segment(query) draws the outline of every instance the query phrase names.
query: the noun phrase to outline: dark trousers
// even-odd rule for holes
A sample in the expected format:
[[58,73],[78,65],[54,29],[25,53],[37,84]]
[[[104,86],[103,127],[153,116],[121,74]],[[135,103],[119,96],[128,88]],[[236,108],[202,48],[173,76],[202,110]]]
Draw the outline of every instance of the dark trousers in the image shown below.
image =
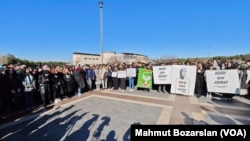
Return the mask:
[[107,86],[108,88],[112,88],[113,85],[112,82],[113,84],[112,77],[108,77],[108,82],[107,83],[108,85]]
[[200,77],[201,78],[197,78],[196,81],[196,88],[195,86],[196,90],[196,94],[200,96],[202,93],[204,83],[204,79]]
[[26,91],[28,92],[24,92],[25,96],[26,109],[27,108],[32,108],[34,105],[34,91]]
[[50,101],[49,94],[50,96],[49,86],[47,85],[41,85],[40,88],[40,93],[42,104],[45,108],[50,102],[48,101]]
[[126,78],[120,78],[120,80],[121,84],[120,82],[120,88],[124,90],[126,90]]
[[118,82],[118,78],[116,77],[114,77],[112,78],[113,82],[113,88],[114,90],[118,90],[119,85]]

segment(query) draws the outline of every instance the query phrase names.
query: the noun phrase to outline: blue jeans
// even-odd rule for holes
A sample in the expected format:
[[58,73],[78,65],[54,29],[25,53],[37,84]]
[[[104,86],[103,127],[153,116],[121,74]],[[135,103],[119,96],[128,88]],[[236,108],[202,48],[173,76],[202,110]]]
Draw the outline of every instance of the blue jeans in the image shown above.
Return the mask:
[[134,78],[129,78],[129,87],[130,89],[134,89]]

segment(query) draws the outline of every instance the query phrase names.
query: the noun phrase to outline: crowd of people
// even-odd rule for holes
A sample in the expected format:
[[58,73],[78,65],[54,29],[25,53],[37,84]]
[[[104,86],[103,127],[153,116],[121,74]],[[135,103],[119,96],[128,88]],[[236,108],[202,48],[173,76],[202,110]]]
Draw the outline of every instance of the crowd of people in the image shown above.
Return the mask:
[[[76,95],[80,96],[84,92],[88,91],[108,89],[119,90],[123,91],[127,90],[132,91],[134,90],[137,79],[136,77],[122,78],[112,77],[112,73],[121,70],[125,70],[128,68],[144,68],[151,69],[155,65],[180,65],[174,62],[170,63],[155,64],[136,62],[138,63],[127,64],[123,63],[88,65],[88,64],[72,66],[51,66],[45,65],[32,68],[26,65],[14,64],[2,65],[0,72],[0,115],[14,115],[21,111],[30,111],[35,108],[42,106],[45,107],[53,103],[58,104],[65,98],[69,98]],[[199,96],[207,93],[206,86],[206,70],[217,69],[237,69],[239,73],[239,77],[241,82],[241,87],[249,90],[250,68],[250,60],[247,61],[241,64],[228,61],[227,62],[223,62],[216,66],[213,60],[210,60],[204,63],[199,61],[195,62],[190,62],[188,61],[181,65],[197,65],[197,73],[195,91],[196,95]],[[165,93],[170,88],[169,85],[153,85],[152,89],[156,89],[160,93]],[[149,92],[149,89],[142,89]]]

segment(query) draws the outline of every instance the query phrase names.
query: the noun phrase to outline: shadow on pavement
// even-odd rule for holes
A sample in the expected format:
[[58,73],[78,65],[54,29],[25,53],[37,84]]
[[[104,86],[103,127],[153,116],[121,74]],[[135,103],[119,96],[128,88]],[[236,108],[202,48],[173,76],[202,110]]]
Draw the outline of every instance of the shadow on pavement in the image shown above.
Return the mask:
[[208,124],[204,121],[203,120],[199,120],[199,121],[194,119],[184,112],[181,112],[181,113],[184,117],[184,121],[185,125],[195,125],[193,124],[198,125],[206,125]]

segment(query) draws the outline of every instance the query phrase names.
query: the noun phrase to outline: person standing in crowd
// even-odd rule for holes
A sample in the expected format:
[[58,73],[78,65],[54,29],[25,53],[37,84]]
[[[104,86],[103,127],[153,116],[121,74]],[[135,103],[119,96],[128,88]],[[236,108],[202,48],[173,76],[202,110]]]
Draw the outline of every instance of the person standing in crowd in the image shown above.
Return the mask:
[[233,62],[228,62],[226,68],[227,69],[233,69]]
[[[126,83],[126,77],[119,78],[120,80],[120,87],[121,91],[125,91],[127,86]],[[125,65],[120,65],[120,69],[118,70],[125,71],[126,71],[126,69]]]
[[19,80],[18,82],[17,76],[14,70],[12,69],[10,69],[9,72],[9,76],[11,91],[10,90],[11,103],[12,107],[11,105],[11,112],[13,116],[16,116],[17,115],[17,111],[21,110],[20,108],[22,105],[22,95],[21,90],[22,86],[21,88],[22,83]]
[[[143,63],[142,67],[146,69],[151,71],[152,74],[153,71],[152,66],[151,66],[147,64]],[[141,88],[144,92],[148,92],[149,93],[151,89],[149,88]],[[150,76],[152,77],[152,75]],[[152,79],[153,78],[151,78],[151,79]]]
[[92,66],[88,65],[87,64],[86,71],[86,81],[87,79],[88,90],[92,91],[93,89],[93,83],[95,79],[95,73]]
[[64,79],[64,71],[65,67],[59,66],[55,67],[57,68],[57,72],[60,78],[60,92],[61,98],[67,97],[67,88],[66,81]]
[[238,62],[236,62],[235,64],[234,62],[232,69],[236,69],[238,73],[239,79],[239,83],[241,83],[241,78],[242,80],[241,75],[241,73],[240,66]]
[[244,82],[246,86],[248,89],[248,96],[250,96],[250,60],[248,60],[245,62],[247,67],[246,70],[246,78],[245,82]]
[[101,79],[101,83],[102,89],[107,89],[107,78],[105,81],[105,74],[107,70],[106,67],[106,65],[101,65],[100,70]]
[[226,68],[228,67],[228,63],[230,63],[226,60],[224,63]]
[[94,68],[95,76],[96,76],[95,79],[96,90],[100,90],[101,86],[101,81],[102,83],[101,79],[102,81],[101,76],[101,69],[100,65],[96,65],[95,70]]
[[34,92],[34,105],[36,106],[40,104],[41,102],[41,98],[39,92],[39,88],[38,90],[39,86],[38,79],[39,79],[39,75],[38,68],[34,68],[32,72],[33,77],[34,76],[36,83],[35,81],[36,87],[36,88]]
[[[73,81],[73,87],[76,93],[77,89],[77,85],[78,85],[75,78],[74,73],[74,71],[73,71],[75,68],[75,66],[69,66],[68,68],[68,72],[73,79],[74,83]],[[73,96],[73,95],[72,94],[72,96]]]
[[1,94],[0,92],[1,97],[2,107],[2,111],[1,113],[6,116],[10,116],[11,114],[12,105],[11,104],[11,93],[10,95],[11,90],[11,86],[8,84],[10,84],[9,73],[9,69],[7,66],[3,68],[1,74],[1,82],[0,80],[1,86]]
[[208,65],[206,70],[205,68],[204,78],[205,82],[204,80],[204,86],[206,93],[206,97],[211,99],[212,97],[212,92],[209,92],[207,88],[207,84],[206,86],[207,82],[207,71],[210,70],[214,70],[215,69],[212,64],[209,64],[209,67]]
[[104,76],[103,75],[104,79],[103,77],[104,81],[104,89],[108,89],[109,87],[109,78],[111,75],[111,71],[108,70],[109,65],[108,67],[108,65],[104,65],[105,69]]
[[[158,84],[158,93],[162,92],[163,93],[167,92],[166,91],[166,84]],[[166,65],[163,63],[159,65],[164,66]]]
[[197,66],[197,70],[196,75],[197,73],[196,78],[196,82],[195,84],[197,85],[195,85],[197,97],[200,97],[201,96],[203,91],[204,81],[205,81],[204,78],[205,69],[202,62],[198,62]]
[[191,64],[192,63],[188,60],[184,63],[186,66],[190,66]]
[[107,65],[107,70],[105,74],[105,78],[107,81],[107,88],[110,89],[112,88],[112,79],[111,74],[112,76],[112,70],[111,65]]
[[36,86],[35,82],[36,82],[34,77],[31,72],[32,69],[29,66],[27,69],[26,67],[25,73],[26,71],[26,76],[25,76],[23,81],[22,83],[24,87],[25,100],[26,106],[26,110],[30,110],[34,108],[33,105],[34,107],[34,97]]
[[60,103],[61,101],[62,87],[61,89],[62,85],[61,86],[62,82],[62,78],[63,79],[57,68],[52,68],[51,70],[52,78],[51,76],[52,87],[53,99],[55,104]]
[[3,105],[3,101],[4,103],[3,99],[4,101],[3,96],[4,90],[3,92],[4,86],[3,88],[4,82],[3,75],[3,71],[5,71],[1,65],[0,70],[0,115],[3,115],[3,109],[4,111]]
[[65,84],[66,96],[68,97],[72,97],[74,94],[76,90],[74,77],[71,73],[70,75],[69,69],[67,66],[63,71],[63,77]]
[[112,73],[112,78],[113,86],[113,90],[118,90],[119,86],[119,83],[117,75],[118,71],[119,71],[118,66],[114,66]]
[[75,68],[73,72],[74,74],[74,76],[78,86],[77,93],[77,94],[79,97],[82,93],[82,91],[85,87],[85,82],[83,77],[82,70],[80,65],[79,63],[78,67]]
[[[134,89],[135,79],[134,81],[135,77],[131,76],[128,77],[129,83],[129,91],[133,91]],[[128,68],[133,69],[135,69],[135,66],[132,64],[128,66]]]
[[226,68],[226,64],[223,62],[221,62],[220,70],[225,70]]
[[49,69],[47,65],[44,65],[43,68],[39,69],[40,73],[39,72],[39,77],[38,81],[39,85],[39,90],[42,102],[42,105],[45,107],[50,104],[50,99],[51,99],[50,97],[52,92],[51,91],[52,87],[51,89],[51,71],[50,73]]

